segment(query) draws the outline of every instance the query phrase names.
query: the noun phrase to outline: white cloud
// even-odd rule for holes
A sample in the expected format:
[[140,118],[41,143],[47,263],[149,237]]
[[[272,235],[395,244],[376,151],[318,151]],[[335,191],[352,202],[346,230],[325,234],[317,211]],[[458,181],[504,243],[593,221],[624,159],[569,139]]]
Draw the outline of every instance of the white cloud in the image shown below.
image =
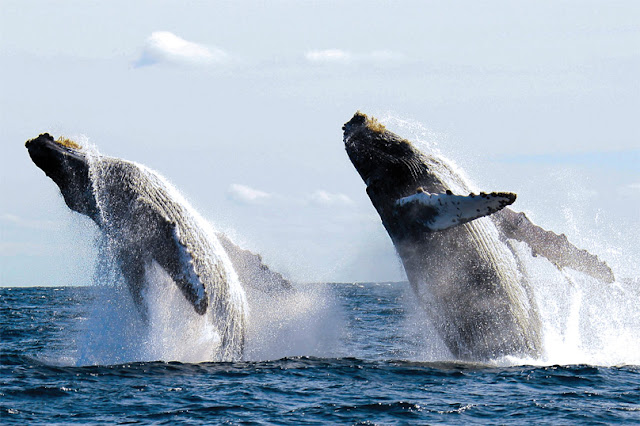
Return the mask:
[[215,47],[209,47],[182,39],[171,32],[163,31],[153,32],[146,42],[142,54],[136,63],[137,67],[162,63],[193,64],[219,64],[227,61],[229,55],[224,51]]
[[315,50],[309,51],[305,53],[305,57],[309,62],[316,63],[345,63],[351,61],[351,54],[345,51],[338,49],[329,49],[325,50]]
[[231,199],[243,203],[256,203],[271,198],[272,194],[252,188],[251,187],[239,184],[231,184],[228,189],[228,193]]
[[334,193],[323,190],[318,190],[308,193],[303,196],[285,195],[274,193],[265,192],[242,184],[231,184],[227,191],[228,197],[232,200],[242,204],[256,204],[265,202],[276,203],[281,206],[295,206],[299,207],[304,206],[350,206],[355,204],[353,200],[348,196],[342,193]]
[[305,57],[308,62],[319,64],[338,64],[357,63],[380,64],[392,64],[404,59],[404,55],[388,50],[380,50],[364,53],[358,53],[354,54],[344,50],[338,49],[328,49],[326,50],[312,50],[305,53]]
[[308,195],[308,199],[312,202],[316,204],[327,206],[340,205],[349,205],[353,204],[353,200],[346,195],[341,193],[331,193],[324,190],[318,190]]
[[628,185],[626,185],[626,188],[636,191],[640,191],[640,182],[636,182],[638,183],[632,183]]
[[374,51],[363,56],[363,60],[367,60],[371,62],[380,63],[391,63],[399,61],[404,59],[404,55],[400,53],[387,50],[377,50],[379,51]]

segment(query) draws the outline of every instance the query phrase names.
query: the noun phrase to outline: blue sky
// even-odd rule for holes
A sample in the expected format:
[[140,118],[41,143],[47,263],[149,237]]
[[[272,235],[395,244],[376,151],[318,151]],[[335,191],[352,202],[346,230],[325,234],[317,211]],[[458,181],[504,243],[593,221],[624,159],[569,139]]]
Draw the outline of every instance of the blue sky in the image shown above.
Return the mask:
[[457,163],[480,189],[517,191],[516,209],[526,211],[537,223],[561,233],[605,258],[624,275],[638,275],[638,245],[635,237],[640,221],[640,132],[637,118],[640,106],[640,5],[633,1],[446,1],[313,1],[176,2],[0,1],[0,144],[0,285],[47,285],[84,284],[90,279],[94,257],[92,223],[67,209],[55,185],[31,163],[22,143],[42,132],[87,139],[104,153],[144,163],[167,177],[205,217],[293,279],[305,281],[403,280],[403,272],[389,240],[342,145],[341,126],[357,109],[388,120],[389,127],[407,137],[423,139]]

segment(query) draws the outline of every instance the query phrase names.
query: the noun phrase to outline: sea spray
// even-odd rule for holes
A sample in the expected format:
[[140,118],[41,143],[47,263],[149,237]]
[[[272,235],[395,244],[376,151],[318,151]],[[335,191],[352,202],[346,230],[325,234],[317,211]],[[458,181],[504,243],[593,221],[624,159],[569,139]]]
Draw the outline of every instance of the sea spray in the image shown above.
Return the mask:
[[[529,282],[542,324],[543,338],[543,351],[538,359],[507,356],[493,361],[499,365],[514,365],[587,364],[609,366],[628,364],[635,365],[640,363],[640,340],[637,336],[640,325],[640,311],[637,306],[640,295],[637,279],[617,278],[616,282],[608,284],[579,272],[567,268],[560,270],[544,257],[534,255],[526,243],[508,240],[508,244],[516,256],[521,269]],[[408,134],[422,151],[433,155],[454,172],[442,175],[447,184],[463,193],[470,190],[477,191],[476,186],[455,163],[444,156],[440,150],[438,141],[441,137],[415,121],[397,118],[388,114],[382,121],[385,125],[400,129],[400,133]],[[603,241],[592,243],[589,239],[593,233],[576,221],[580,219],[580,204],[584,189],[572,180],[570,190],[582,192],[568,196],[575,203],[561,207],[561,212],[581,242],[589,242],[588,246],[597,246],[601,252],[616,256],[610,264],[617,265],[633,262]],[[425,361],[434,361],[447,354],[434,352],[425,352]],[[428,347],[432,343],[431,336],[424,344]],[[486,222],[489,218],[481,218]]]
[[[92,292],[93,302],[77,336],[77,364],[119,364],[134,361],[173,360],[192,362],[217,360],[213,354],[220,343],[219,334],[205,316],[197,316],[167,274],[156,264],[149,265],[146,274],[148,284],[144,296],[149,323],[143,321],[116,263],[113,243],[103,236],[97,238],[99,253]],[[560,271],[544,258],[533,256],[527,244],[509,241],[532,285],[543,325],[544,339],[543,353],[536,359],[507,357],[493,361],[500,365],[536,364],[540,365],[585,363],[599,365],[639,364],[640,343],[637,337],[640,324],[640,313],[636,305],[640,297],[638,279],[623,279],[609,285],[569,269]],[[343,319],[346,313],[335,298],[330,285],[319,284],[298,288],[296,293],[274,296],[248,292],[251,313],[247,327],[246,360],[255,361],[301,355],[311,355],[327,357],[347,356],[424,361],[448,360],[452,358],[417,305],[414,295],[410,290],[403,293],[403,309],[393,313],[404,317],[404,326],[386,331],[381,339],[377,324],[373,324],[369,331],[383,341],[386,352],[362,352],[351,345],[352,338],[357,338],[364,342],[371,339],[368,334],[354,335],[345,326]],[[564,207],[564,216],[573,214],[579,206]],[[470,180],[462,178],[462,184],[474,188]],[[377,341],[370,341],[366,347],[375,349]],[[462,171],[449,161],[449,166],[458,173]],[[378,312],[373,304],[368,312]],[[579,223],[576,229],[585,230]]]
[[344,327],[344,314],[332,291],[331,285],[318,283],[312,284],[296,284],[294,291],[269,293],[249,288],[247,292],[251,310],[245,359],[252,361],[273,360],[295,356],[338,357],[347,355],[341,342],[346,331]]
[[[111,170],[116,160],[103,157],[93,148],[88,155],[94,194],[99,208],[102,233],[96,243],[99,252],[94,279],[95,297],[91,312],[79,339],[78,364],[110,364],[137,361],[176,361],[194,363],[200,362],[240,360],[229,353],[223,337],[227,327],[234,327],[230,319],[214,315],[220,302],[211,297],[209,308],[203,315],[198,315],[165,270],[154,260],[145,265],[143,289],[137,300],[132,296],[120,264],[121,248],[137,238],[145,238],[146,229],[139,229],[140,235],[131,235],[121,211],[111,211],[118,195],[113,193],[120,183],[111,181],[120,177]],[[208,248],[223,267],[231,293],[231,303],[245,306],[247,293],[251,308],[244,306],[243,310],[252,312],[245,317],[241,336],[245,353],[242,359],[262,360],[305,355],[330,356],[340,354],[338,340],[342,327],[326,287],[320,285],[298,286],[294,289],[278,274],[267,272],[259,257],[238,248],[222,234],[218,234],[210,223],[198,215],[180,193],[160,175],[142,165],[127,162],[140,176],[127,175],[126,179],[134,179],[141,197],[160,199],[167,209],[180,211],[180,215],[173,219],[185,222],[181,232],[200,240],[200,245]],[[233,264],[241,269],[245,289],[240,289],[239,278]],[[233,250],[234,261],[227,250]]]

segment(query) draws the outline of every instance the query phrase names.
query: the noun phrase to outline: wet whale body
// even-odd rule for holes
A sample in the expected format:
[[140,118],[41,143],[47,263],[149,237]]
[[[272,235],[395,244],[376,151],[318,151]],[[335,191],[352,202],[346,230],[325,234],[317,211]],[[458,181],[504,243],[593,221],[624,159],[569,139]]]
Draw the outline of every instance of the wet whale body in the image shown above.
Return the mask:
[[505,207],[515,201],[516,195],[509,193],[473,194],[459,175],[441,158],[425,154],[408,141],[387,130],[376,120],[358,112],[343,127],[345,148],[350,159],[365,183],[367,193],[393,242],[414,291],[445,344],[456,358],[466,360],[488,360],[507,355],[538,357],[542,350],[541,324],[532,290],[509,239],[527,242],[535,254],[546,256],[558,267],[571,267],[608,282],[613,281],[613,274],[606,264],[594,256],[571,245],[563,235],[559,236],[534,225],[521,213],[516,213]]
[[216,351],[218,360],[235,360],[240,358],[243,350],[247,317],[246,296],[229,256],[243,254],[241,269],[245,271],[245,264],[259,269],[261,278],[267,277],[280,286],[291,286],[279,275],[269,271],[258,256],[239,249],[225,237],[226,251],[217,237],[169,183],[152,170],[138,164],[115,158],[89,153],[76,143],[66,139],[55,140],[47,133],[25,143],[31,158],[58,186],[69,208],[91,218],[98,226],[109,243],[111,252],[142,315],[146,312],[144,303],[145,275],[152,262],[158,264],[176,284],[198,315],[209,315],[220,336],[220,347]]

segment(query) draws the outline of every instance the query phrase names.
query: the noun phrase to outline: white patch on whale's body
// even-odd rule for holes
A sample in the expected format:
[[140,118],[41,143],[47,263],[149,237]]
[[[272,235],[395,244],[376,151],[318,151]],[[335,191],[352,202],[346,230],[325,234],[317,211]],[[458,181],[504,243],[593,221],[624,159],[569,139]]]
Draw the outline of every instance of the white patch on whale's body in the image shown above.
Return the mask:
[[434,194],[422,191],[410,196],[405,197],[396,201],[396,210],[401,211],[414,207],[421,208],[426,213],[415,219],[428,230],[438,231],[450,228],[493,213],[512,203],[515,198],[514,194],[495,193],[463,196],[450,193],[440,193]]

